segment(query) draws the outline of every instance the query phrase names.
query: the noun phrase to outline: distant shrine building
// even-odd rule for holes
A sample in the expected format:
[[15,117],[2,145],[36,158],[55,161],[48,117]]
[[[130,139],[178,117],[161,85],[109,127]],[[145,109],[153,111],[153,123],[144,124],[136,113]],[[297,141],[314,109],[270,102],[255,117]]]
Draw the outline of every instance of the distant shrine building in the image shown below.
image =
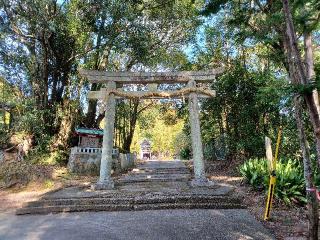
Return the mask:
[[151,142],[146,139],[145,139],[141,142],[140,147],[140,159],[151,159]]

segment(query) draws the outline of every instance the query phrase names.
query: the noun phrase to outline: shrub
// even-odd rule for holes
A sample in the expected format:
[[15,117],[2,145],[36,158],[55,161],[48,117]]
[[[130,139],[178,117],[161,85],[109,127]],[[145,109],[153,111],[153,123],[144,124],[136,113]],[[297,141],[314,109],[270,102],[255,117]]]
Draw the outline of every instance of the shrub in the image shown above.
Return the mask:
[[[291,159],[287,160],[284,159],[277,162],[277,176],[275,192],[275,197],[283,201],[287,204],[291,204],[292,202],[299,203],[306,203],[305,190],[305,183],[303,173],[303,168],[299,162]],[[238,168],[241,174],[244,178],[254,189],[267,191],[269,186],[269,165],[267,159],[250,159]]]
[[52,177],[52,169],[46,166],[40,165],[35,165],[30,163],[26,161],[6,161],[1,164],[0,169],[0,180],[3,184],[3,187],[7,188],[15,186],[26,186],[29,182],[34,181],[42,181],[43,179],[47,179]]
[[269,176],[268,169],[268,164],[266,160],[264,159],[251,159],[242,164],[239,169],[241,174],[245,179],[254,189],[258,190],[262,190],[265,188],[266,176],[268,177]]
[[303,172],[303,168],[298,161],[291,160],[287,160],[282,162],[282,161],[277,164],[277,176],[275,194],[276,197],[282,200],[287,204],[291,204],[291,201],[297,202],[301,202],[306,203],[305,190],[305,184]]
[[181,149],[181,150],[179,154],[181,159],[190,159],[191,155],[191,150],[188,148],[185,148]]
[[50,152],[49,150],[43,150],[37,146],[33,149],[27,157],[27,160],[33,164],[49,165],[66,166],[68,161],[69,153],[69,151],[58,150]]

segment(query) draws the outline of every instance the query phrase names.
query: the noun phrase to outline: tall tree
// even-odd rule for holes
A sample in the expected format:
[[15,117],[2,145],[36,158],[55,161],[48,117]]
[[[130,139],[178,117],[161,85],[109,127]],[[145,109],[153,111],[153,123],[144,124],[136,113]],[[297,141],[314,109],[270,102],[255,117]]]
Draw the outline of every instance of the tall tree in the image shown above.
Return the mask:
[[[310,78],[313,68],[310,57],[311,53],[308,51],[312,50],[307,47],[306,58],[308,60],[306,68],[304,66],[299,48],[291,12],[288,0],[282,0],[283,4],[283,9],[286,25],[287,55],[289,66],[289,74],[294,84],[298,84],[305,86],[310,83]],[[300,108],[300,103],[295,100],[296,116],[300,139],[303,153],[304,161],[304,168],[306,183],[306,188],[308,200],[309,218],[309,237],[314,240],[318,239],[318,232],[319,220],[318,205],[316,193],[313,183],[310,157],[307,151],[305,138],[305,134],[303,131],[303,123],[301,123],[302,116]],[[317,145],[317,149],[320,149],[320,119],[316,101],[315,101],[313,89],[305,90],[301,93],[307,105],[311,123],[312,123]],[[306,43],[307,45],[309,40],[307,35]],[[318,159],[320,162],[320,156],[318,151]]]
[[[21,101],[28,101],[25,108],[33,108],[37,109],[37,114],[42,112],[42,117],[37,117],[37,128],[43,127],[42,131],[30,128],[30,130],[36,132],[35,136],[41,138],[47,135],[52,136],[56,134],[60,136],[55,142],[60,142],[58,145],[65,148],[75,120],[71,115],[76,112],[79,104],[70,104],[74,100],[75,91],[79,83],[78,78],[74,77],[77,65],[76,59],[87,51],[83,45],[86,34],[79,31],[80,27],[77,27],[78,19],[71,14],[77,13],[70,2],[63,2],[47,0],[40,0],[34,1],[22,0],[20,1],[0,1],[0,25],[1,29],[0,42],[0,49],[1,73],[7,81],[21,89],[23,94]],[[70,115],[66,117],[62,117],[62,115]],[[70,126],[66,130],[65,125]]]
[[[90,20],[92,32],[96,39],[93,43],[95,49],[85,57],[84,67],[97,70],[120,71],[144,71],[171,68],[175,57],[181,59],[182,53],[181,49],[194,35],[197,27],[200,22],[196,15],[197,7],[201,5],[188,0],[181,0],[177,1],[128,1],[124,2],[118,1],[113,2],[105,1],[98,2],[94,1],[88,7],[88,11],[87,15]],[[118,130],[125,133],[123,145],[121,147],[125,151],[129,151],[138,114],[144,106],[139,107],[139,101],[124,101],[117,106],[127,104],[127,108],[119,107],[117,111],[118,118],[116,122],[121,122],[126,121],[127,127],[122,127]],[[89,101],[87,118],[84,124],[88,126],[97,126],[103,115],[98,113],[97,101]],[[90,88],[93,90],[98,90],[101,86],[93,83]],[[119,116],[123,116],[126,118],[121,120]],[[126,112],[120,113],[124,108]],[[95,12],[94,16],[91,12]]]

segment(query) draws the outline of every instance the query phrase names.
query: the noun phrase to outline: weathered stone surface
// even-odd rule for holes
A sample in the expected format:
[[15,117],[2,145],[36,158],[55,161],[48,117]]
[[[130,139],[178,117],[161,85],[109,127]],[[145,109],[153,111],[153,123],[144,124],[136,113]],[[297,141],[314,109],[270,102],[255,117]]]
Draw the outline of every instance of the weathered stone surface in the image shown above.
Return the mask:
[[214,182],[211,181],[205,178],[196,178],[192,180],[190,184],[191,184],[192,187],[212,187],[214,186]]
[[[101,156],[101,151],[88,153],[89,152],[77,152],[72,150],[69,158],[68,167],[71,172],[83,175],[91,175],[95,176],[99,175],[100,170]],[[118,155],[112,155],[112,170],[118,173],[122,172],[134,167],[135,161],[136,163],[136,158],[135,154],[122,154]]]
[[110,178],[106,180],[105,180],[102,182],[99,181],[91,186],[92,190],[104,190],[113,189],[114,187],[114,183],[112,179]]
[[135,162],[136,158],[135,154],[130,153],[128,154],[124,154],[120,153],[119,156],[119,158],[121,170],[127,170],[134,167]]
[[174,195],[150,195],[146,194],[139,196],[120,196],[109,198],[104,196],[85,198],[86,197],[78,198],[74,197],[74,198],[49,199],[41,201],[31,202],[26,207],[17,210],[16,214],[20,215],[27,214],[40,214],[60,212],[96,211],[113,211],[142,210],[169,209],[191,209],[195,208],[202,209],[200,208],[211,209],[238,209],[245,208],[239,199],[235,198],[220,196],[205,196],[189,194],[181,195],[178,194]]
[[190,173],[184,164],[180,161],[166,161],[150,160],[141,164],[135,168],[128,174],[122,176],[118,181],[120,183],[128,183],[149,182],[164,182],[183,181],[187,181],[191,178]]
[[[194,166],[194,178],[196,179],[190,183],[194,186],[209,186],[213,184],[207,181],[205,173],[205,167],[203,153],[203,149],[201,135],[199,115],[199,108],[198,97],[196,93],[191,93],[189,96],[189,105],[188,103],[189,111],[189,118],[191,134],[192,151]],[[188,82],[188,87],[195,87],[197,83],[193,80]]]
[[[95,176],[99,175],[100,169],[101,156],[101,152],[88,153],[84,152],[74,152],[72,150],[69,158],[68,167],[69,168],[71,172],[83,175],[91,175]],[[116,172],[116,173],[120,173],[122,171],[121,167],[120,160],[117,156],[118,155],[113,155],[112,170]],[[130,161],[129,166],[130,166],[130,168],[132,163]],[[133,163],[134,159],[132,156],[132,161]]]
[[71,172],[80,174],[89,175],[98,175],[99,173],[101,157],[101,153],[97,152],[99,153],[81,153],[71,154],[69,159],[68,166]]

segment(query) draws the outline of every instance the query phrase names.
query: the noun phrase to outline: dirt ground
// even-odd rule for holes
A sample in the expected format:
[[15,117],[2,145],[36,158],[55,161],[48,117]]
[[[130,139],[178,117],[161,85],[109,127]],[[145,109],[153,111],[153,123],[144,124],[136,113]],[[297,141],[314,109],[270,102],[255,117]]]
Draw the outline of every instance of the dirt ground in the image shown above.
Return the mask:
[[50,171],[50,177],[46,176],[46,178],[39,178],[35,180],[30,182],[26,185],[22,184],[19,182],[11,187],[10,188],[6,188],[4,183],[0,181],[0,211],[6,211],[9,209],[14,209],[19,208],[25,203],[31,201],[35,201],[48,192],[57,190],[64,187],[79,185],[89,185],[96,180],[96,177],[88,176],[81,176],[70,174],[66,167],[60,167],[46,166],[37,171]]

